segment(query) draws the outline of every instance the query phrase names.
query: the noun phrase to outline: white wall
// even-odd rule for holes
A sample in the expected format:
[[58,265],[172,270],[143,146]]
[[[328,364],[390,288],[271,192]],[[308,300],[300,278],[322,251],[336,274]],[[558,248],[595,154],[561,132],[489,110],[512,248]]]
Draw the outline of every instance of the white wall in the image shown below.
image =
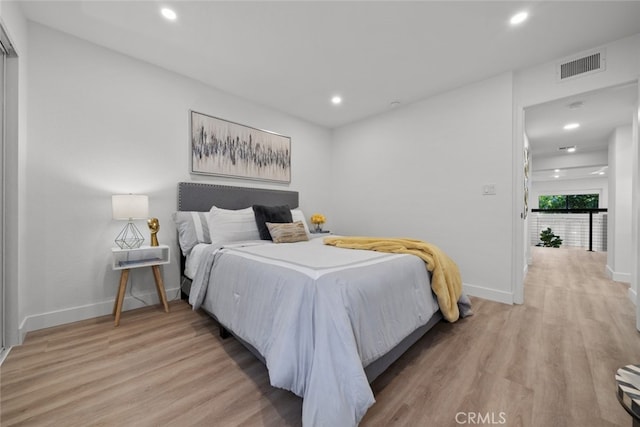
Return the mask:
[[[638,57],[640,48],[640,33],[636,35],[613,42],[603,46],[595,46],[588,49],[589,51],[602,47],[606,48],[606,71],[577,77],[560,82],[556,81],[556,65],[558,61],[554,61],[517,71],[514,75],[514,89],[517,105],[523,108],[567,97],[573,95],[613,86],[624,83],[637,81],[640,73],[640,58]],[[572,52],[568,57],[580,52]]]
[[[330,217],[329,183],[325,171],[330,161],[330,132],[325,129],[259,106],[165,70],[34,23],[29,23],[29,89],[28,108],[29,122],[25,227],[23,239],[28,255],[29,268],[20,284],[20,298],[24,322],[23,331],[110,313],[120,275],[110,269],[110,251],[115,237],[124,224],[111,219],[111,194],[131,193],[149,194],[150,214],[160,219],[159,241],[172,246],[172,263],[163,270],[168,296],[175,297],[179,284],[179,268],[175,229],[170,218],[177,204],[177,185],[178,181],[199,180],[226,184],[300,190],[300,205],[306,211],[322,210]],[[189,175],[189,109],[292,136],[292,181],[289,185]],[[157,300],[151,272],[135,270],[130,278],[134,294]],[[124,308],[136,306],[135,301],[127,300]],[[138,225],[146,233],[146,223]]]
[[[471,85],[338,129],[334,131],[332,172],[333,204],[341,207],[334,220],[336,231],[349,234],[413,237],[435,243],[448,253],[459,265],[465,287],[470,294],[511,303],[511,272],[513,252],[511,233],[511,214],[513,189],[512,172],[512,74],[503,75]],[[482,196],[483,183],[495,184],[497,195]]]
[[565,169],[589,166],[602,166],[607,165],[608,159],[608,150],[604,149],[595,151],[573,153],[570,155],[535,155],[536,165],[534,172],[541,171],[547,171],[557,169]]
[[614,131],[609,140],[609,191],[610,195],[608,233],[608,250],[606,272],[612,280],[630,283],[631,279],[632,235],[632,131],[632,127],[630,126],[619,127]]

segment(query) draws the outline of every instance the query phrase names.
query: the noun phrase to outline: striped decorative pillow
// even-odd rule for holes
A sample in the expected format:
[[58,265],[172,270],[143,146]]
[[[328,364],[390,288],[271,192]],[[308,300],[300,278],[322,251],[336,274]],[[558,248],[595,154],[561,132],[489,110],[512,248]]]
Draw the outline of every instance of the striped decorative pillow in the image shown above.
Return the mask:
[[172,218],[176,225],[178,232],[179,242],[182,252],[185,256],[189,254],[195,245],[199,243],[211,243],[209,228],[207,218],[208,212],[182,211],[173,213]]
[[289,223],[275,223],[265,222],[274,243],[290,243],[304,241],[308,241],[307,233],[306,233],[303,222],[299,221]]

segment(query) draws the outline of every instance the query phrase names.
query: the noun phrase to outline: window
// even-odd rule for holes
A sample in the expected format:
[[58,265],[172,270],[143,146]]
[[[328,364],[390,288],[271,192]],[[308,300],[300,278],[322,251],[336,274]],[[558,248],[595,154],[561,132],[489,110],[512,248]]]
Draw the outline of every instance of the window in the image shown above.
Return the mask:
[[597,209],[599,206],[599,194],[578,194],[576,195],[543,195],[539,196],[538,205],[541,210],[551,209],[588,209],[593,208]]

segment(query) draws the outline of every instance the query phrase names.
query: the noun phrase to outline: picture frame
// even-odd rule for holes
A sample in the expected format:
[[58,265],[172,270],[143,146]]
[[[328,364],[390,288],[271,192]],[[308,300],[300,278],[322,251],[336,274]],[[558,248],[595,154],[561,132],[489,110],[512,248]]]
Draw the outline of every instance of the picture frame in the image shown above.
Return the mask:
[[190,125],[191,173],[195,174],[219,176],[284,183],[291,183],[291,138],[272,132],[255,128],[205,114],[190,110]]

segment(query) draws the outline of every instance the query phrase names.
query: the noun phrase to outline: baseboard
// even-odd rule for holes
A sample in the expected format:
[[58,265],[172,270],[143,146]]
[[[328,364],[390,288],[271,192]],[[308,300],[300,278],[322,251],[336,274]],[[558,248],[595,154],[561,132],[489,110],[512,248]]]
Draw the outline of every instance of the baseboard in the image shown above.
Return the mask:
[[609,265],[606,265],[606,267],[605,272],[608,278],[612,280],[617,282],[630,283],[631,281],[631,274],[629,273],[622,273],[613,271]]
[[[114,305],[114,300],[109,300],[98,303],[64,309],[25,317],[21,324],[19,330],[20,340],[21,344],[28,332],[41,329],[112,314]],[[154,292],[149,292],[135,296],[146,302],[146,304],[130,295],[126,295],[123,304],[123,311],[139,308],[149,305],[161,304],[158,295]],[[166,289],[166,294],[169,301],[180,298],[179,292],[181,288]]]
[[468,296],[473,296],[497,302],[513,305],[514,297],[511,292],[507,292],[490,289],[479,286],[463,283],[463,289]]
[[628,290],[628,297],[634,305],[634,306],[636,305],[637,297],[637,292],[633,289],[630,287]]

